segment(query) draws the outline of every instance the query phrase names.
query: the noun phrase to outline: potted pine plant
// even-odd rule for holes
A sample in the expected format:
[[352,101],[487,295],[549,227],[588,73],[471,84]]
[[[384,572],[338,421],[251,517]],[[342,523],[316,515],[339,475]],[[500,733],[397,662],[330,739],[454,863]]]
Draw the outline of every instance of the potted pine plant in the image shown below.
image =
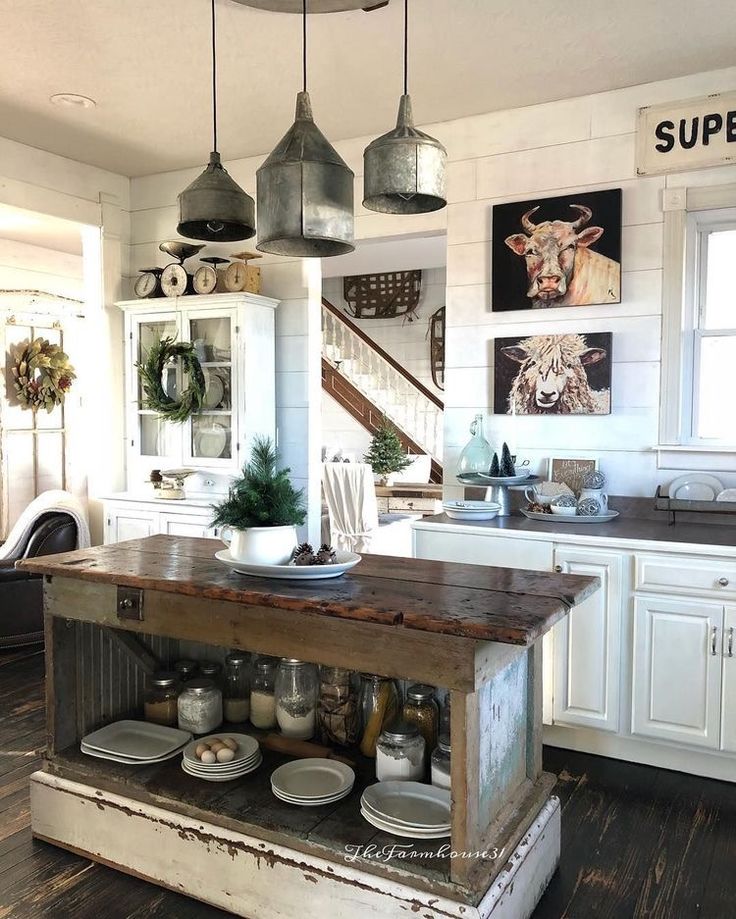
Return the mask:
[[229,541],[224,538],[234,559],[250,564],[273,565],[288,564],[298,541],[296,527],[304,524],[306,512],[303,502],[303,490],[295,490],[289,478],[290,468],[279,469],[276,449],[269,438],[257,437],[254,441],[249,462],[244,465],[242,475],[232,482],[227,498],[213,507],[215,514],[211,524],[230,531]]
[[372,439],[369,451],[364,457],[365,461],[370,464],[373,471],[382,485],[391,485],[391,475],[404,469],[411,465],[411,460],[404,450],[395,428],[391,425],[388,419],[384,417]]

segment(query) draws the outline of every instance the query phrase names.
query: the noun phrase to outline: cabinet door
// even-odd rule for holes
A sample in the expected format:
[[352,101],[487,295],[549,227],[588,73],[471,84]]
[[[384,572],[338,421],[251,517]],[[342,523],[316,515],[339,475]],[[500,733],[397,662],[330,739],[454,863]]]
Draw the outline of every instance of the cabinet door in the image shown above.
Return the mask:
[[721,676],[721,630],[723,622],[723,608],[720,604],[672,600],[667,598],[638,596],[635,600],[634,621],[633,691],[632,730],[635,734],[709,748],[717,748],[719,744]]
[[608,553],[580,548],[558,548],[555,552],[555,570],[570,574],[599,577],[601,581],[601,588],[577,606],[554,627],[553,708],[555,723],[594,728],[600,730],[617,731],[619,726],[620,657],[625,555],[621,553]]
[[721,749],[727,752],[736,753],[736,606],[727,606],[725,611],[723,641],[722,643],[723,671],[721,709],[722,713],[721,724]]
[[160,514],[160,532],[166,535],[176,536],[209,537],[213,535],[209,528],[209,523],[208,518],[192,517],[183,514]]
[[158,533],[158,513],[132,509],[130,511],[124,510],[110,510],[107,515],[106,524],[105,543],[113,543],[127,540],[143,538]]

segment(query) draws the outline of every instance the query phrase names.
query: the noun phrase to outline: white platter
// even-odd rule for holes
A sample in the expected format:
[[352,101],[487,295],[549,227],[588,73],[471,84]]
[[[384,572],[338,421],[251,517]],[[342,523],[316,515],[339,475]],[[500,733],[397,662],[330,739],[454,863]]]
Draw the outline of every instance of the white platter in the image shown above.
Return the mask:
[[736,502],[736,488],[728,488],[717,494],[716,499],[717,502]]
[[525,483],[532,475],[532,471],[530,469],[522,473],[519,473],[513,476],[492,476],[481,473],[474,473],[477,477],[490,485],[507,485],[507,486]]
[[82,741],[87,748],[136,760],[151,760],[165,756],[177,750],[190,740],[192,735],[188,732],[144,721],[122,720],[99,729],[82,738]]
[[361,807],[366,814],[382,821],[393,825],[411,830],[415,830],[423,832],[449,832],[451,827],[449,821],[435,824],[429,824],[424,821],[420,827],[409,821],[401,820],[397,818],[391,818],[391,820],[377,811],[363,798],[361,800]]
[[325,579],[338,577],[357,565],[361,558],[358,554],[341,550],[336,551],[337,563],[324,565],[297,566],[293,564],[283,565],[256,565],[238,561],[232,558],[228,549],[215,552],[216,559],[225,564],[237,573],[251,576],[293,580],[306,580]]
[[214,421],[211,425],[206,428],[199,428],[196,432],[194,437],[197,456],[207,458],[219,458],[224,451],[227,444],[227,429],[222,425]]
[[557,514],[547,514],[539,512],[534,512],[521,509],[521,513],[529,519],[547,522],[559,522],[571,524],[599,524],[611,521],[619,516],[619,512],[614,510],[594,516],[576,515],[568,516]]
[[350,767],[338,761],[319,758],[310,758],[289,762],[277,768],[271,776],[272,789],[293,798],[297,798],[303,801],[329,797],[346,793],[354,785],[355,773]]
[[[184,750],[184,758],[190,765],[211,768],[218,766],[228,766],[233,767],[253,759],[259,752],[260,747],[258,741],[250,735],[224,732],[214,734],[192,740]],[[195,755],[196,748],[201,744],[215,741],[226,737],[231,738],[238,744],[238,749],[234,758],[227,763],[219,764],[203,764]]]
[[262,762],[262,757],[261,757],[250,767],[241,769],[239,772],[235,772],[227,775],[213,775],[197,773],[190,769],[187,763],[182,758],[181,767],[184,772],[193,777],[212,782],[223,782],[232,781],[236,779],[249,774],[259,768]]
[[206,386],[203,402],[203,408],[212,410],[217,408],[222,401],[225,390],[223,381],[220,375],[214,372],[205,370]]
[[390,834],[406,838],[415,839],[436,839],[448,837],[452,834],[449,828],[445,831],[423,831],[416,829],[412,829],[406,826],[389,823],[376,817],[364,808],[361,808],[361,813],[364,819],[374,827]]
[[443,509],[446,515],[452,519],[467,520],[487,520],[495,518],[500,510],[500,506],[497,502],[475,501],[448,501],[443,503]]
[[449,791],[413,781],[389,781],[377,783],[365,789],[361,800],[370,806],[372,813],[380,815],[380,819],[389,823],[397,820],[418,830],[423,829],[430,830],[438,825],[450,825],[451,815],[450,795]]
[[80,748],[83,753],[93,757],[130,765],[134,765],[147,766],[156,763],[163,762],[176,756],[181,752],[182,747],[179,747],[166,754],[159,757],[144,759],[128,757],[122,755],[107,753],[94,748],[89,747],[85,744],[81,743]]
[[680,500],[702,500],[706,501],[715,500],[716,496],[723,491],[723,484],[719,479],[711,475],[702,473],[689,473],[678,477],[671,482],[668,488],[668,497]]

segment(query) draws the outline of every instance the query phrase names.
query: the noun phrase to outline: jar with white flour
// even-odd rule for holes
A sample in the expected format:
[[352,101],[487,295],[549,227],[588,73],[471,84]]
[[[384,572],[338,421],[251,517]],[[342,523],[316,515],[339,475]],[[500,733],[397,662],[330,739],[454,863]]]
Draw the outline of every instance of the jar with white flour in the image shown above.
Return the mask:
[[316,665],[295,659],[282,659],[276,677],[275,689],[276,705],[276,719],[283,735],[294,739],[309,740],[314,736],[316,725],[316,715],[319,684]]

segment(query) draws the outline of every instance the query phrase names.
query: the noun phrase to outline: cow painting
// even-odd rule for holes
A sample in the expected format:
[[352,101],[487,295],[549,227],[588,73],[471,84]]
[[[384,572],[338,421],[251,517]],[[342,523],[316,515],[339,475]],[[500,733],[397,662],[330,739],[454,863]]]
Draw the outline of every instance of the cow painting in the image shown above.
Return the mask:
[[611,345],[612,333],[568,334],[537,335],[519,339],[497,339],[495,343],[495,390],[494,407],[496,413],[520,415],[610,414]]
[[[621,302],[620,231],[620,189],[536,202],[523,202],[512,205],[501,205],[494,208],[494,241],[493,310],[577,306]],[[598,196],[614,196],[602,201],[595,202]]]

